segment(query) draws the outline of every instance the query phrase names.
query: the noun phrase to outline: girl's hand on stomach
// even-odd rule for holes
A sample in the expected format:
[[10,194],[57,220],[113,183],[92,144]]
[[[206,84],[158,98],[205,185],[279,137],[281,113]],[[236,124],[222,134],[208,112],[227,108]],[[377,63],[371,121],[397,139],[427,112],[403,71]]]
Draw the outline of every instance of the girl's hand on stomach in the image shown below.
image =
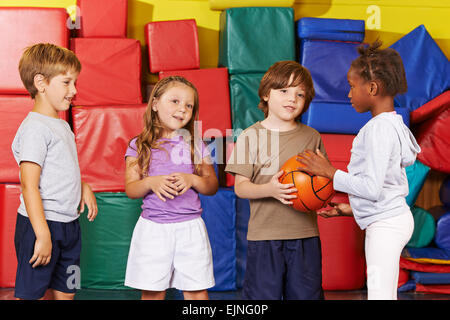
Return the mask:
[[165,202],[167,198],[172,199],[179,194],[175,185],[175,178],[169,175],[161,175],[159,176],[153,176],[147,177],[150,189],[158,196],[158,198]]
[[174,179],[174,183],[175,187],[178,192],[178,196],[179,195],[183,194],[193,186],[195,178],[193,174],[181,173],[172,173],[170,176]]

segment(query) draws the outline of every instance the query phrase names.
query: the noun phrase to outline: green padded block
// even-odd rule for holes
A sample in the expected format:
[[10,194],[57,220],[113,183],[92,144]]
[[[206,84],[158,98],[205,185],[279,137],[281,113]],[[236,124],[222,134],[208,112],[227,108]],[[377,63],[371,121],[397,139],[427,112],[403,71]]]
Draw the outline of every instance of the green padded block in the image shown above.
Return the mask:
[[249,73],[265,73],[270,66],[277,61],[286,60],[295,60],[295,31],[294,12],[293,8],[267,7],[245,7],[243,8],[232,8],[222,11],[220,18],[219,47],[219,66],[223,66],[228,68],[230,74]]
[[416,160],[413,165],[406,167],[405,169],[408,181],[409,189],[409,193],[405,200],[410,207],[414,205],[421,190],[423,186],[427,176],[431,168],[423,164],[418,160]]
[[81,273],[81,288],[104,289],[131,289],[124,285],[125,274],[130,243],[133,231],[141,212],[142,199],[129,199],[125,193],[106,193],[95,193],[98,207],[98,214],[96,218],[92,223],[88,221],[85,213],[81,214],[80,219],[80,223],[82,238],[82,248],[80,261]]
[[415,206],[414,205],[411,209],[414,219],[414,229],[413,234],[410,240],[405,246],[415,248],[422,248],[428,246],[434,238],[436,229],[436,223],[433,216],[429,212],[422,208]]
[[264,120],[264,112],[258,108],[259,101],[258,90],[263,74],[239,74],[239,75],[230,75],[229,85],[230,89],[231,111],[233,132],[235,141],[239,133],[240,129],[244,130],[255,123],[255,122]]

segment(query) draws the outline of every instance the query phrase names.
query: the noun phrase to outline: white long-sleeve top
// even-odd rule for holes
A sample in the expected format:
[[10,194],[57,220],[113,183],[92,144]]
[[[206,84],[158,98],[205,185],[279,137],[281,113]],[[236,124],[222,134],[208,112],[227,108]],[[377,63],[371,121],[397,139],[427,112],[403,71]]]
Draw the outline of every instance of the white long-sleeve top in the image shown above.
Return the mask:
[[405,199],[408,194],[409,190],[405,167],[413,164],[420,148],[410,130],[403,122],[402,117],[394,112],[384,112],[371,119],[358,133],[353,142],[350,162],[347,168],[349,173],[340,170],[336,171],[333,182],[335,190],[348,193],[351,207],[356,221],[361,229],[365,229],[372,222],[402,214],[409,209]]

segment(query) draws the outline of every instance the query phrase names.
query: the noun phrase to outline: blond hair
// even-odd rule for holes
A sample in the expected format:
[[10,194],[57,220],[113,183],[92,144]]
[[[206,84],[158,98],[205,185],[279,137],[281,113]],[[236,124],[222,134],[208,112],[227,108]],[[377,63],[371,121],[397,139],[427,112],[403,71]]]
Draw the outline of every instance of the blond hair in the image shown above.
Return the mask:
[[34,77],[38,74],[43,75],[46,80],[49,81],[55,76],[66,73],[69,71],[73,71],[77,73],[81,72],[81,63],[73,52],[68,49],[49,43],[40,43],[26,48],[23,53],[19,63],[19,71],[21,79],[25,87],[33,99],[34,99],[38,91],[34,84]]

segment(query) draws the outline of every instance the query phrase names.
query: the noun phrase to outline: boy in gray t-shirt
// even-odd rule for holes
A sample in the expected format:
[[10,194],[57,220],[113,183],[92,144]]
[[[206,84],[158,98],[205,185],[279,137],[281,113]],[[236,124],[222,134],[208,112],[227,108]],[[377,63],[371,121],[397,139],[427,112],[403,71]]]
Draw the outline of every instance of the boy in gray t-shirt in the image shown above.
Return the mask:
[[69,109],[71,101],[76,93],[75,83],[81,68],[80,62],[72,51],[52,44],[37,44],[25,49],[19,64],[19,70],[22,81],[35,102],[32,110],[23,121],[18,130],[12,144],[12,151],[20,169],[21,193],[15,233],[15,244],[18,263],[15,290],[15,297],[21,299],[41,299],[48,289],[52,289],[54,299],[73,299],[80,280],[73,282],[73,275],[79,267],[81,247],[81,238],[78,217],[78,205],[82,213],[86,204],[88,208],[88,220],[93,221],[97,214],[97,206],[94,194],[89,186],[82,182],[73,132],[66,121],[59,119],[58,113]]

